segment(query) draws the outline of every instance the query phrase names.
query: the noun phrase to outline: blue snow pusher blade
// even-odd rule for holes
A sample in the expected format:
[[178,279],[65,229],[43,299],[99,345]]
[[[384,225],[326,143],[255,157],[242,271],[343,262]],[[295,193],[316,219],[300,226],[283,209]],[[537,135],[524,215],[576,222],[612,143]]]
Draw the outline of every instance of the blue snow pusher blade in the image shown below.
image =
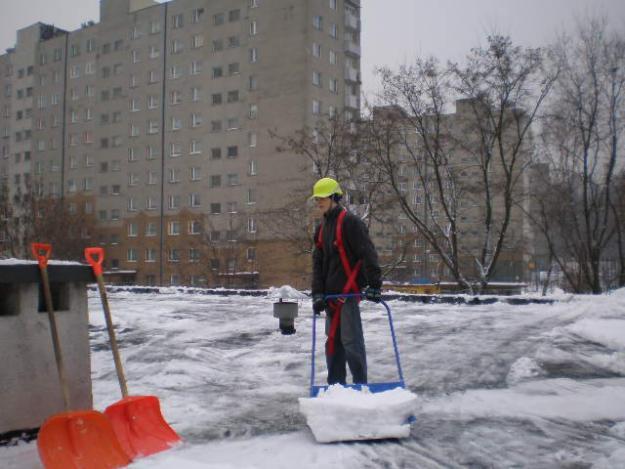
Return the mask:
[[[386,391],[398,388],[405,388],[404,382],[400,381],[394,382],[377,383],[359,384],[347,384],[342,386],[358,390],[362,389],[363,386],[368,388],[370,392],[377,393]],[[313,385],[311,388],[310,397],[316,397],[320,391],[324,391],[328,389],[328,385]]]
[[[398,348],[390,308],[386,302],[382,300],[380,302],[386,309],[393,345],[399,380],[394,382],[376,383],[368,383],[366,385],[372,393],[376,393],[386,391],[397,388],[405,388],[404,380],[400,360]],[[310,390],[310,397],[316,397],[321,389],[327,389],[328,385],[315,385],[315,360],[316,338],[316,315],[313,313],[312,336],[312,348]],[[326,295],[324,299],[328,300],[342,298],[361,297],[365,295],[358,293],[353,293],[351,294],[346,294]],[[347,387],[360,390],[363,385],[357,384],[343,385]]]

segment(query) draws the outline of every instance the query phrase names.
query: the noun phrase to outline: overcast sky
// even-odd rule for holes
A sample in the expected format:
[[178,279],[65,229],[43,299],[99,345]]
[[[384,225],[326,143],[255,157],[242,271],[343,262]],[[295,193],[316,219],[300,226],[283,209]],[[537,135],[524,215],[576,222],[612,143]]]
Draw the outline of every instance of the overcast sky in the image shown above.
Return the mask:
[[[625,0],[361,0],[362,10],[362,57],[363,89],[368,95],[379,87],[373,73],[374,67],[386,65],[393,67],[412,62],[416,56],[435,55],[444,62],[448,60],[460,61],[472,46],[484,45],[487,34],[494,32],[510,35],[515,43],[533,46],[544,45],[552,41],[558,32],[571,31],[575,26],[577,20],[592,15],[607,16],[614,26],[625,32]],[[53,24],[61,28],[71,30],[79,28],[81,23],[90,19],[99,22],[99,0],[0,0],[0,51],[15,45],[15,30],[39,21]]]

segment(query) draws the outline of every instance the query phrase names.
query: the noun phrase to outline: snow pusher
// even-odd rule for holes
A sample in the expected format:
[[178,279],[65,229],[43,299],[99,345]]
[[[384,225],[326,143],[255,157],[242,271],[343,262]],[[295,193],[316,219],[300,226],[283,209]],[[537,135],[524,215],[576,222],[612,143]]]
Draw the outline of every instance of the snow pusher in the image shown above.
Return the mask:
[[182,440],[165,420],[162,415],[158,398],[154,396],[129,396],[114,329],[103,278],[102,265],[104,258],[104,250],[99,247],[85,248],[85,256],[92,268],[96,277],[106,321],[110,342],[122,395],[122,399],[106,408],[104,413],[108,418],[119,441],[126,454],[132,458],[147,456],[168,449]]
[[38,261],[42,282],[45,303],[49,319],[56,364],[64,402],[65,412],[51,416],[45,421],[38,432],[37,445],[40,458],[46,469],[68,469],[77,468],[112,469],[126,466],[131,462],[129,457],[125,454],[116,438],[110,423],[104,414],[93,410],[84,410],[70,411],[70,396],[54,310],[47,267],[52,248],[50,244],[34,243],[31,246],[33,254]]
[[[378,382],[363,384],[353,384],[315,385],[316,316],[313,312],[310,391],[309,398],[299,398],[300,411],[304,414],[316,440],[321,443],[331,442],[399,438],[409,437],[410,431],[410,423],[414,421],[414,413],[416,402],[416,396],[405,388],[399,353],[390,308],[386,302],[379,301],[386,309],[392,339],[398,376],[398,381]],[[326,300],[354,297],[363,297],[361,293],[326,295]]]

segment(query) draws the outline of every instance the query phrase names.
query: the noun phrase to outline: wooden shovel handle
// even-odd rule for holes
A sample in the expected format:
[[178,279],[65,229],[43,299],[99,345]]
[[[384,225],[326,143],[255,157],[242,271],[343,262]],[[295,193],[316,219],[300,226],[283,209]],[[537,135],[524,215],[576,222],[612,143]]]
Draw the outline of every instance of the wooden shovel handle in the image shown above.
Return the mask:
[[104,258],[104,250],[100,247],[87,247],[84,251],[85,257],[91,266],[97,281],[102,304],[104,312],[112,351],[121,392],[123,397],[128,397],[128,392],[127,385],[118,347],[111,314],[105,287],[102,269],[102,265]]
[[51,244],[41,243],[31,243],[31,250],[34,256],[38,261],[41,274],[45,302],[48,315],[58,374],[62,390],[63,398],[66,412],[70,410],[70,402],[69,391],[62,354],[58,329],[54,312],[49,278],[47,269],[47,265],[52,249]]

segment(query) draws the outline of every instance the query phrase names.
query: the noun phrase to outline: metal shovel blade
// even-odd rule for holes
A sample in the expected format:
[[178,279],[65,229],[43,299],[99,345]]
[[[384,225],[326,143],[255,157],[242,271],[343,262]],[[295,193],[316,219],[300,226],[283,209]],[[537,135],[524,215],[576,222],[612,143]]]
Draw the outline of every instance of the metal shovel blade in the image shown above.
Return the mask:
[[41,461],[46,469],[113,469],[127,466],[131,461],[122,448],[117,440],[110,423],[104,414],[96,411],[74,411],[55,415],[46,420],[40,429],[37,441],[38,450]]
[[170,448],[182,440],[177,434],[167,423],[162,415],[158,398],[154,396],[128,396],[106,408],[104,412],[111,423],[116,436],[127,455],[133,459],[137,457],[147,456]]

